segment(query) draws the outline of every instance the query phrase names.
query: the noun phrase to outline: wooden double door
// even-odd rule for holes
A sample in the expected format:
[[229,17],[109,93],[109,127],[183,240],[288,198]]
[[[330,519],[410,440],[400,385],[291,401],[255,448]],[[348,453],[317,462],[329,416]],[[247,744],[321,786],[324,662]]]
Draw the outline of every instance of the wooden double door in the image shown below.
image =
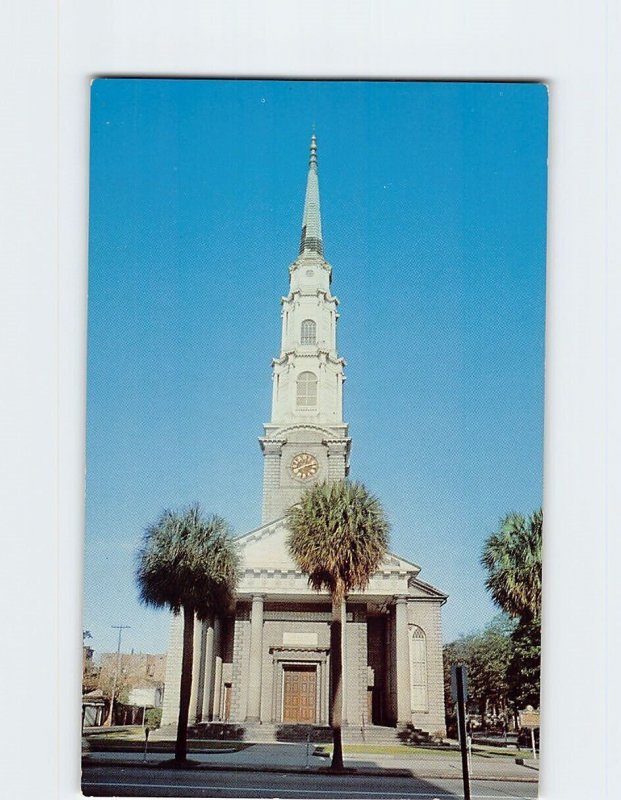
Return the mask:
[[317,696],[317,670],[316,665],[289,665],[283,667],[283,723],[299,723],[314,724],[316,720]]

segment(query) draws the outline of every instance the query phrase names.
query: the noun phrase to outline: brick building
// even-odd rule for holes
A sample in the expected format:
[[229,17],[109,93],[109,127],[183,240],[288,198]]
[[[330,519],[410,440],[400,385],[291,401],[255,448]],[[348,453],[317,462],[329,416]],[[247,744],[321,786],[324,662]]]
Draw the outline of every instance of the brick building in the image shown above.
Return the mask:
[[[272,414],[260,442],[264,457],[262,526],[239,538],[244,568],[233,616],[196,624],[190,721],[220,720],[244,724],[328,723],[330,597],[313,591],[287,553],[284,515],[306,487],[318,480],[338,480],[348,474],[351,439],[343,415],[344,360],[337,353],[337,298],[331,294],[332,268],[324,258],[319,197],[316,139],[312,137],[299,255],[289,268],[289,292],[282,300],[282,337],[280,354],[273,362]],[[431,733],[445,731],[440,609],[447,595],[419,579],[420,566],[390,553],[364,593],[350,594],[344,606],[344,724],[354,727],[413,725]],[[162,724],[176,722],[178,711],[183,619],[172,617]]]
[[113,681],[118,666],[119,675],[127,685],[132,686],[150,682],[155,683],[164,683],[166,672],[166,654],[120,653],[103,653],[100,659],[100,683]]
[[102,654],[98,680],[98,686],[109,690],[117,674],[116,687],[117,697],[123,697],[123,704],[127,706],[154,707],[162,707],[166,674],[166,662],[167,656],[163,654],[121,653],[107,653]]

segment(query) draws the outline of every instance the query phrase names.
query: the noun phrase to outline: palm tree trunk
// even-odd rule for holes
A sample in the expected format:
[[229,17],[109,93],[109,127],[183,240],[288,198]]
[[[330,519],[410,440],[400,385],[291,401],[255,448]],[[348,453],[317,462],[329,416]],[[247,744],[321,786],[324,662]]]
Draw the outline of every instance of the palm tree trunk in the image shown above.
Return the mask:
[[187,755],[187,730],[192,680],[194,625],[194,609],[185,605],[183,609],[184,623],[181,678],[180,685],[180,698],[175,755],[175,761],[180,762],[186,761]]
[[342,747],[342,704],[343,700],[342,685],[342,601],[332,599],[332,618],[330,630],[330,671],[331,675],[330,686],[330,722],[333,738],[333,753],[331,765],[331,770],[340,770],[344,769]]

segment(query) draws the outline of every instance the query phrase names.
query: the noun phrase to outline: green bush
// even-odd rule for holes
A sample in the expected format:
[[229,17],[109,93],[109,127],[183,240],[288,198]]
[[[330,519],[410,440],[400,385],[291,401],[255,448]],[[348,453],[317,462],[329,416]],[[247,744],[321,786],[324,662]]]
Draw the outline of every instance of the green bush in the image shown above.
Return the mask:
[[162,714],[162,708],[149,708],[146,710],[145,721],[145,726],[152,730],[160,727]]

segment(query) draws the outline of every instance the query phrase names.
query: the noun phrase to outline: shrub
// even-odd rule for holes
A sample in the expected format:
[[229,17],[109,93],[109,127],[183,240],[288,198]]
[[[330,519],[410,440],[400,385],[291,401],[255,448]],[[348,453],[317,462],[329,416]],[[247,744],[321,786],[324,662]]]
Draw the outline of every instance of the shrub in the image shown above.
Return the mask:
[[162,708],[149,708],[146,710],[145,721],[145,727],[146,727],[152,730],[160,727],[162,715]]

